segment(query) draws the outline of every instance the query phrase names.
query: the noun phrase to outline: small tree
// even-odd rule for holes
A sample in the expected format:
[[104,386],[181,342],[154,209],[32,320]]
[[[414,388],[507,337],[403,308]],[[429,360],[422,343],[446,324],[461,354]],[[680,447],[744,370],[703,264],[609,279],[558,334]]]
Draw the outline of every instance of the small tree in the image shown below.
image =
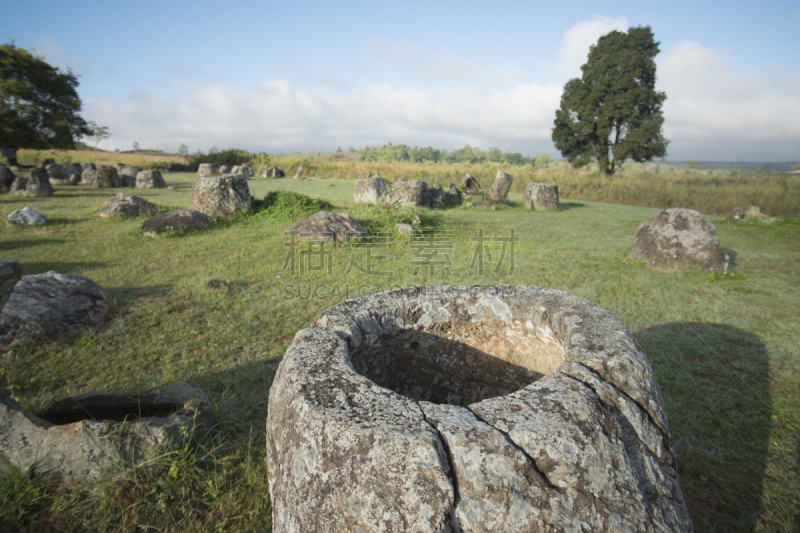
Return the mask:
[[551,157],[548,152],[543,152],[540,156],[535,159],[535,164],[536,168],[544,168],[550,163]]
[[106,139],[110,137],[110,134],[107,126],[99,126],[93,122],[88,124],[90,124],[91,132],[91,136],[95,142],[95,150],[97,151],[99,148],[99,142]]
[[665,93],[655,91],[656,69],[654,58],[660,51],[649,26],[630,28],[627,33],[614,31],[602,37],[591,47],[587,63],[582,66],[582,77],[570,80],[566,85],[556,115],[552,138],[556,146],[570,163],[579,167],[596,160],[600,169],[610,178],[626,159],[642,162],[665,156],[668,143],[662,133],[663,117],[661,107],[666,97]]
[[181,156],[185,157],[189,155],[189,150],[188,146],[184,143],[182,143],[179,147],[177,151],[177,154]]
[[16,150],[20,148],[74,148],[76,140],[92,133],[87,122],[80,116],[81,102],[76,91],[78,81],[71,71],[63,72],[26,50],[17,47],[12,43],[0,44],[0,147]]

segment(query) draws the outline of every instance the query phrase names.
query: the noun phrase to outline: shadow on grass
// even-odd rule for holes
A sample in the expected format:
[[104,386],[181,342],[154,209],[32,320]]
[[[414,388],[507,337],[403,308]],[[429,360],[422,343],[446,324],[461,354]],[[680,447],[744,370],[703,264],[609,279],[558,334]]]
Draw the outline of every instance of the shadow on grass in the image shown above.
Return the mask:
[[169,283],[164,285],[139,286],[125,287],[104,287],[103,290],[109,295],[119,304],[128,304],[136,300],[153,296],[160,296],[172,290],[173,286]]
[[772,407],[769,392],[768,351],[759,338],[741,329],[721,324],[685,323],[671,323],[639,331],[634,335],[647,354],[662,392],[678,458],[679,479],[696,531],[753,531],[760,522],[762,482],[766,469]]
[[722,252],[730,258],[729,268],[732,268],[736,266],[736,260],[738,256],[738,253],[734,250],[726,248],[721,248]]
[[562,211],[585,207],[584,203],[568,201],[560,201],[558,209]]
[[105,198],[113,197],[118,193],[122,193],[133,194],[134,189],[128,188],[81,188],[58,189],[58,193],[68,193],[66,194],[58,194],[53,196],[69,196],[92,197],[107,197]]
[[62,244],[68,242],[67,240],[59,239],[43,239],[39,240],[22,240],[16,241],[0,242],[0,251],[12,251],[20,248],[24,248],[33,246],[53,244]]
[[219,432],[231,440],[243,439],[253,434],[262,445],[266,434],[265,429],[268,407],[269,390],[282,357],[276,358],[256,360],[219,373],[208,374],[199,378],[193,383],[202,389],[213,403],[215,410],[215,423]]
[[62,274],[71,274],[82,275],[86,271],[92,270],[105,267],[107,263],[99,262],[20,262],[24,275],[39,274],[53,270]]

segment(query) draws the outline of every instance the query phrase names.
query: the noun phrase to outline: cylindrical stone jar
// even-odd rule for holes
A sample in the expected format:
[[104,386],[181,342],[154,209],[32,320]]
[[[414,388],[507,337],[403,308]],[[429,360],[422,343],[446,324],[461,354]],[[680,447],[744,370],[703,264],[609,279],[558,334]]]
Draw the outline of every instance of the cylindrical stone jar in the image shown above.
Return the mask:
[[678,483],[671,439],[659,392],[645,354],[621,323],[608,311],[566,292],[525,286],[448,287],[402,289],[345,301],[324,311],[309,329],[300,330],[285,355],[270,391],[267,425],[267,456],[274,531],[630,531],[689,531],[693,528]]

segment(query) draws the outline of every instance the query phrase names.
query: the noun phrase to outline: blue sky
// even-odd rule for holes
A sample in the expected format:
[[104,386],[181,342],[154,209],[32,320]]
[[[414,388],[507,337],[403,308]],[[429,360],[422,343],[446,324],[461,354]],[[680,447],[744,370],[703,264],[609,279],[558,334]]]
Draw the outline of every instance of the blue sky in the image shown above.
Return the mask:
[[388,3],[369,1],[311,2],[124,1],[74,2],[25,0],[4,5],[0,37],[35,51],[56,66],[71,68],[79,77],[84,117],[110,129],[111,137],[100,145],[106,149],[129,149],[136,140],[140,146],[173,150],[185,142],[191,150],[234,147],[274,153],[383,145],[387,142],[452,149],[468,144],[536,155],[546,151],[559,158],[549,135],[564,83],[579,74],[590,45],[610,30],[650,24],[660,45],[657,88],[666,92],[665,134],[671,141],[668,160],[800,161],[800,5],[794,2],[721,2],[649,1],[483,2],[423,0]]

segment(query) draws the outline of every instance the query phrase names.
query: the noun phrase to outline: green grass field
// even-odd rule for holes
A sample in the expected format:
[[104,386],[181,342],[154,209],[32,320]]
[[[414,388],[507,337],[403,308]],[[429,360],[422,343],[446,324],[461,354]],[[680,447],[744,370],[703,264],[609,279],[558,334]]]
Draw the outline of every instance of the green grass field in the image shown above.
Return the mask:
[[[800,301],[800,220],[729,224],[720,215],[709,215],[727,252],[735,258],[734,274],[722,277],[693,272],[658,274],[626,260],[626,251],[638,226],[658,209],[562,199],[563,209],[551,213],[525,210],[519,191],[495,211],[461,208],[418,212],[433,227],[441,263],[424,265],[419,244],[397,233],[376,237],[370,245],[337,247],[314,271],[298,259],[293,270],[283,233],[290,224],[252,217],[220,223],[205,233],[150,239],[137,234],[138,221],[103,220],[95,214],[105,199],[120,191],[59,186],[53,198],[0,197],[0,216],[28,205],[49,218],[43,229],[0,229],[0,257],[17,260],[27,275],[53,270],[85,276],[100,284],[114,304],[114,319],[104,332],[84,334],[60,344],[23,342],[4,351],[0,367],[1,384],[28,410],[35,412],[56,399],[92,390],[121,392],[151,389],[176,380],[199,385],[213,401],[218,425],[199,446],[170,454],[148,467],[124,467],[100,482],[57,485],[42,477],[18,472],[0,479],[0,530],[61,531],[147,530],[160,531],[269,531],[270,509],[265,463],[264,429],[270,383],[282,356],[295,333],[327,307],[344,298],[397,286],[453,284],[526,284],[566,290],[593,301],[614,313],[638,340],[649,357],[662,392],[678,456],[680,482],[697,531],[800,531],[800,329],[796,323]],[[324,199],[376,229],[393,214],[352,204],[352,180],[314,178],[303,180],[255,178],[249,182],[253,197],[262,198],[270,191],[294,191]],[[164,174],[173,190],[127,190],[166,208],[189,208],[192,174]],[[477,268],[475,238],[493,237],[483,249],[483,270]],[[229,292],[210,289],[211,280],[228,281]],[[512,234],[520,240],[499,259]],[[370,256],[374,267],[359,271]]]

